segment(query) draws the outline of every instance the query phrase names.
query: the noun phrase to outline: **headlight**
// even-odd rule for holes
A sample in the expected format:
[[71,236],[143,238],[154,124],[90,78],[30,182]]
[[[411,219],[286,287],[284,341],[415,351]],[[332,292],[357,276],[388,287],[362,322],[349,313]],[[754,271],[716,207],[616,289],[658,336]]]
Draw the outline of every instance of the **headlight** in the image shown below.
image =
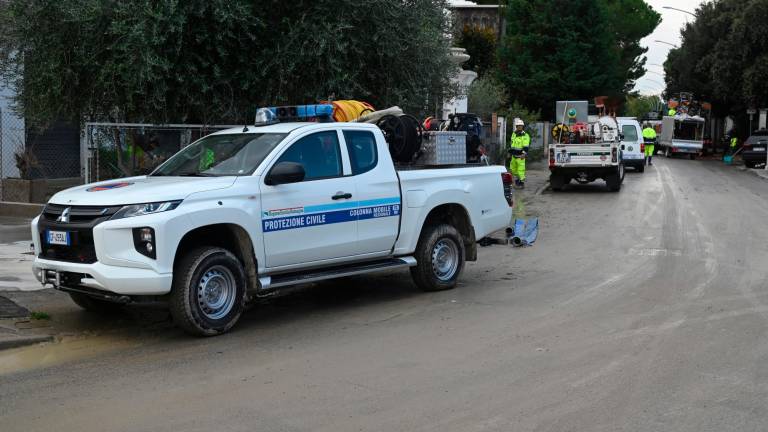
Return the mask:
[[176,201],[173,201],[150,203],[137,204],[124,206],[113,215],[111,219],[119,219],[158,213],[173,210],[181,203],[181,199]]

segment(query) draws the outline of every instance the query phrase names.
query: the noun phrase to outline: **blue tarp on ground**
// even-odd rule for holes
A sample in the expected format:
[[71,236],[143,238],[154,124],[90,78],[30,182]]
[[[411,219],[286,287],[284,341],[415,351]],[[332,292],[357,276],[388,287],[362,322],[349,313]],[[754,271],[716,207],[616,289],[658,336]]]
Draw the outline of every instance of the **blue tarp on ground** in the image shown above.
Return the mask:
[[528,246],[534,243],[538,234],[538,218],[532,218],[528,220],[520,219],[515,219],[514,231],[511,237],[512,243],[515,246]]

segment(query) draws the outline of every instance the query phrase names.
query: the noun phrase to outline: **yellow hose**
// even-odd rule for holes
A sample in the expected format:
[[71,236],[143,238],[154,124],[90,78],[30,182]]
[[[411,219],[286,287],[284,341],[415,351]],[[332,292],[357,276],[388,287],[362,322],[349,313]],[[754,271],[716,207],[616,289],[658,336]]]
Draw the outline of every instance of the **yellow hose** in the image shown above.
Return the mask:
[[340,100],[331,102],[334,108],[333,117],[336,122],[350,122],[355,120],[365,114],[376,110],[368,103],[354,100]]

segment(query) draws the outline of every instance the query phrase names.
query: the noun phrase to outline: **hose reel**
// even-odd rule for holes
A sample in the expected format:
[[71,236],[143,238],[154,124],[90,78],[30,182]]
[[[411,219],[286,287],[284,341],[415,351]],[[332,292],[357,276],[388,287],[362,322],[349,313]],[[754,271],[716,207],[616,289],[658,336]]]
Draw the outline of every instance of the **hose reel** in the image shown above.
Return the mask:
[[375,123],[381,129],[388,144],[390,153],[394,160],[398,162],[410,162],[414,156],[421,148],[423,136],[423,129],[419,121],[412,116],[405,114],[399,116],[393,115],[385,115]]
[[567,124],[559,123],[552,127],[551,132],[552,137],[555,141],[559,143],[563,143],[568,142],[569,139],[570,129]]

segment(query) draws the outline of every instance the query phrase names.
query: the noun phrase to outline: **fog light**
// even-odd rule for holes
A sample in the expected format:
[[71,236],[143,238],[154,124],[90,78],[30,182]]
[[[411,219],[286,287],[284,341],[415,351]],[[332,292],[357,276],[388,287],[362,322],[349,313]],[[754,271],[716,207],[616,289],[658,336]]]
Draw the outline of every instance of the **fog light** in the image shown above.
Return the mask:
[[144,228],[140,229],[140,237],[141,241],[150,243],[154,242],[153,230],[150,228]]
[[136,251],[143,255],[153,259],[156,259],[156,250],[155,246],[154,229],[149,227],[133,228],[133,240]]

